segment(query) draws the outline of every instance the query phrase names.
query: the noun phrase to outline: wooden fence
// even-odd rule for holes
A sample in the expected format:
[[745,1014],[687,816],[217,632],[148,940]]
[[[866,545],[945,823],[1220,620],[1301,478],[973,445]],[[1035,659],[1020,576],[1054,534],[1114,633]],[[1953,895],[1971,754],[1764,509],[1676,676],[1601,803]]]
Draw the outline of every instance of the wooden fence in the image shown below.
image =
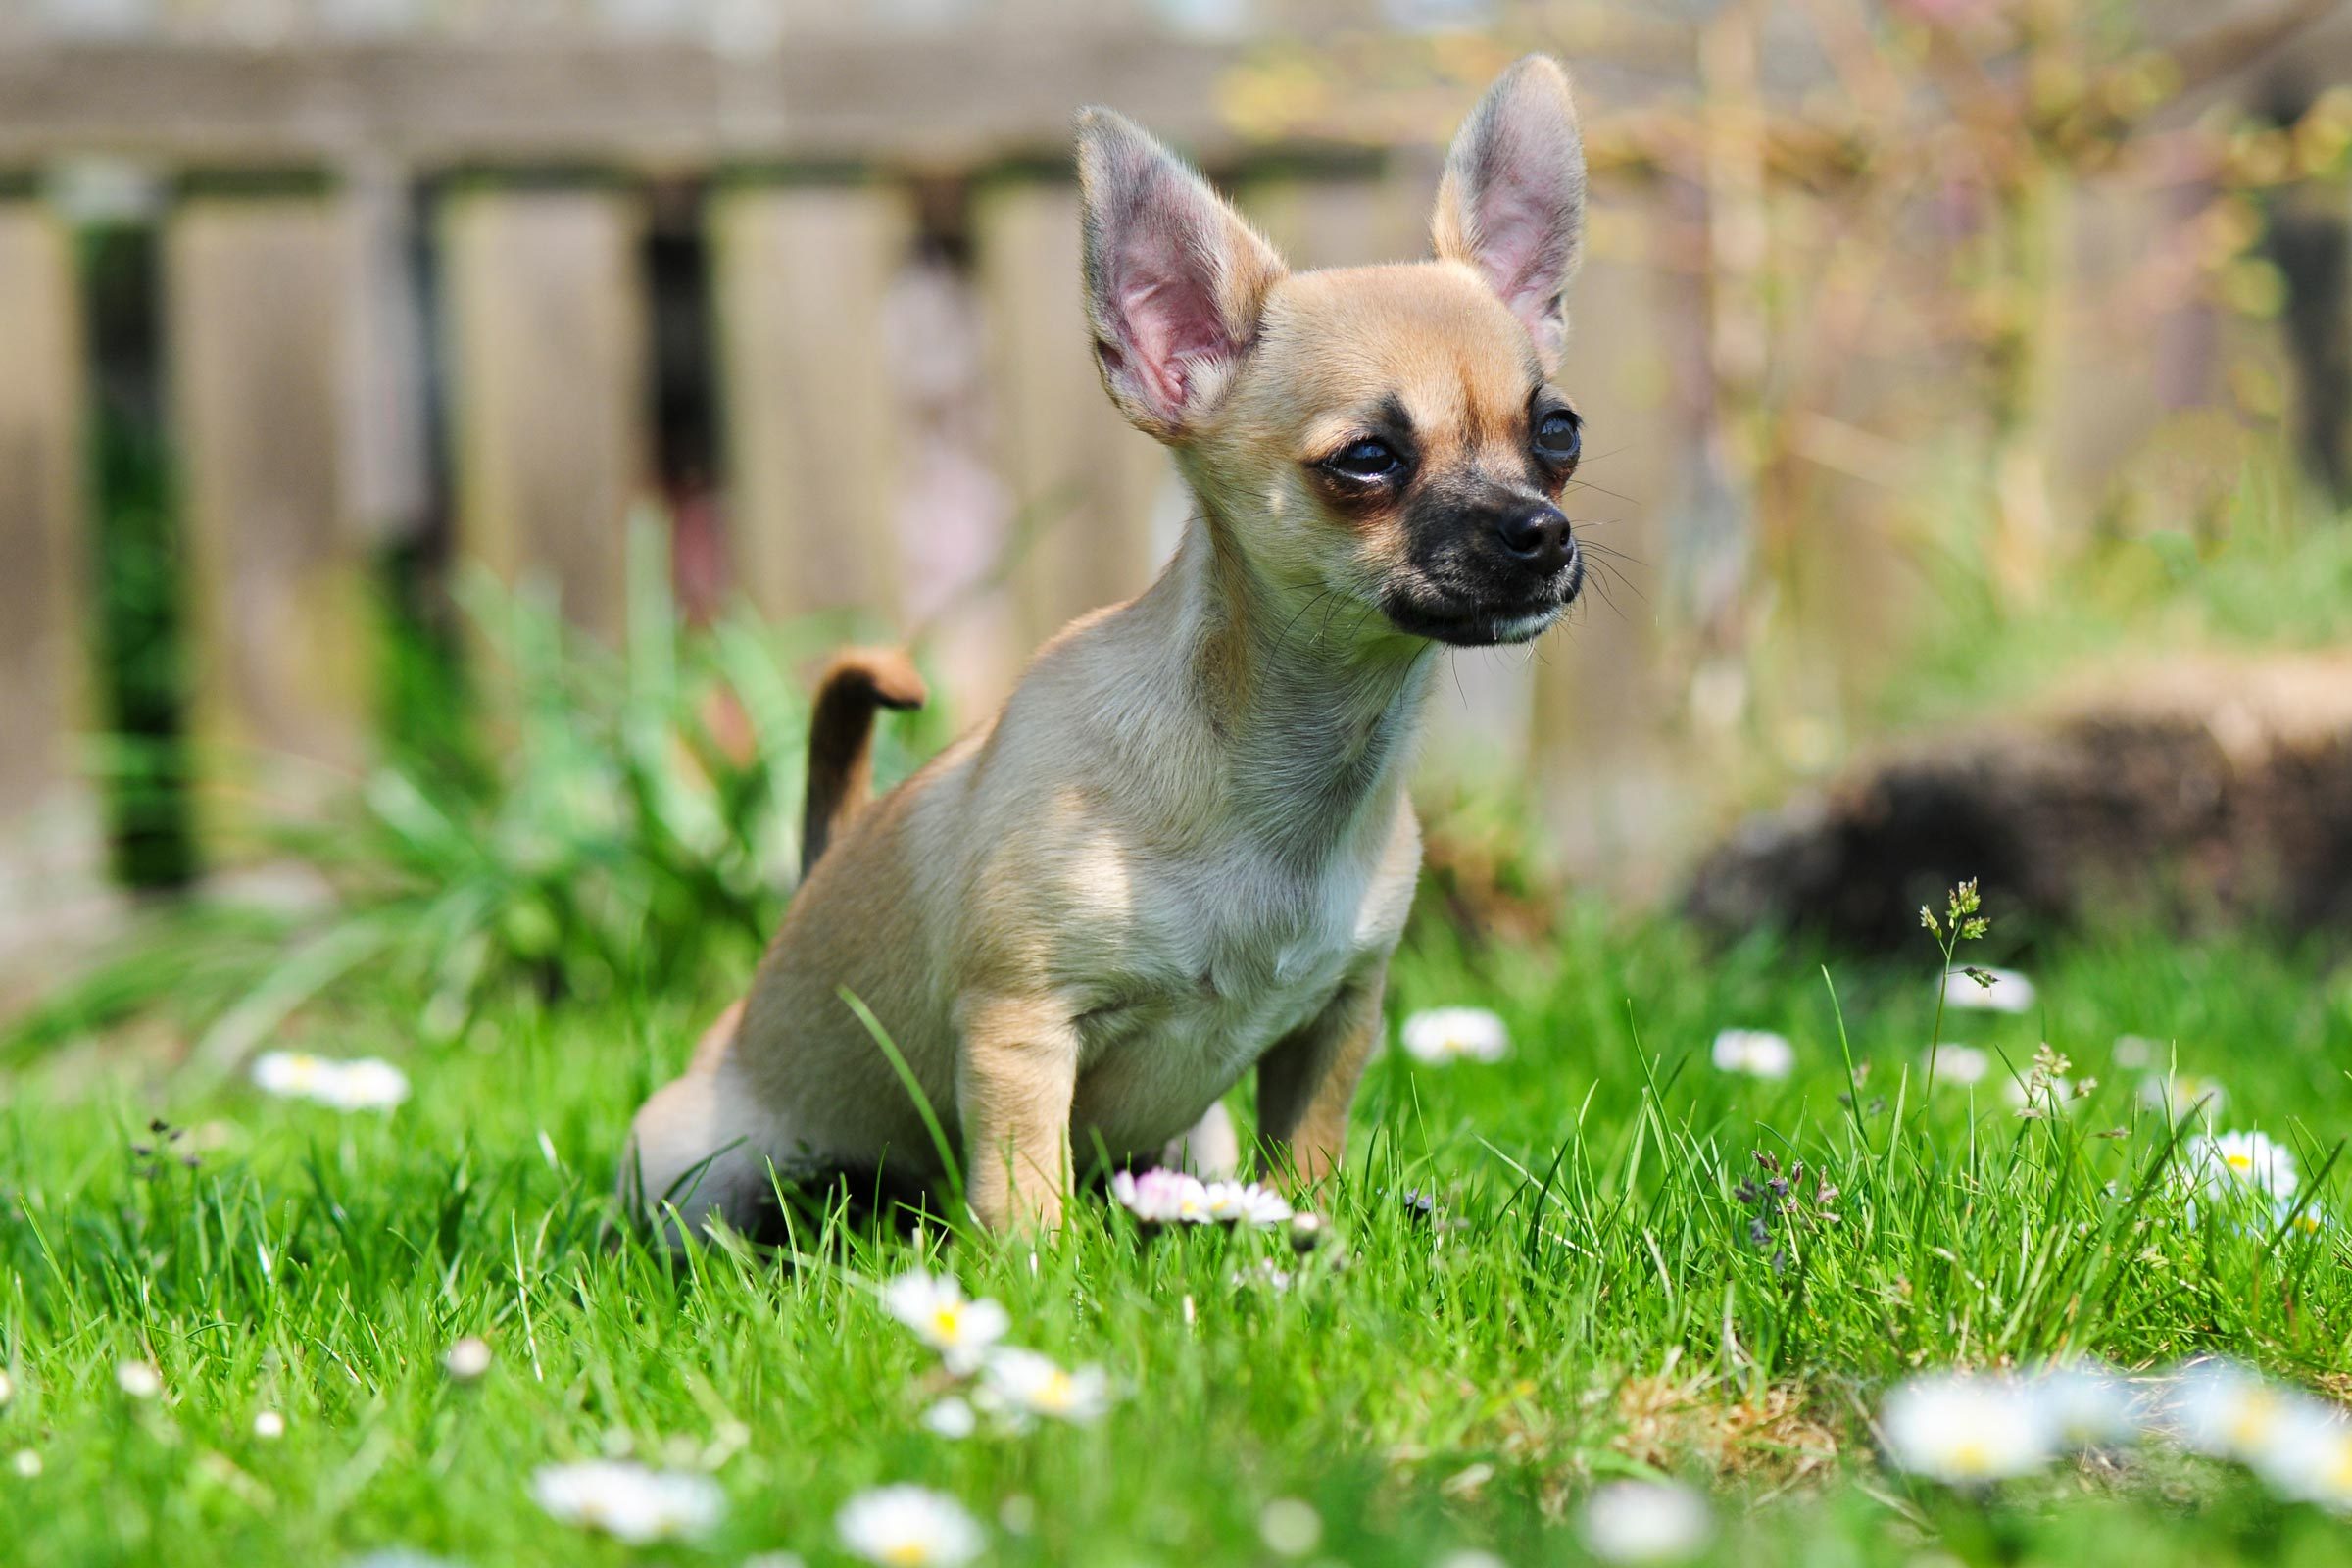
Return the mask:
[[[886,623],[933,625],[961,714],[1001,696],[1028,649],[1065,619],[1145,584],[1182,517],[1164,456],[1118,421],[1095,383],[1076,301],[1076,205],[1062,142],[1071,104],[1114,100],[1197,149],[1301,266],[1417,255],[1449,97],[1422,135],[1348,145],[1266,145],[1237,131],[1218,95],[1248,40],[1052,23],[1048,8],[993,7],[985,37],[810,32],[752,57],[667,39],[499,49],[446,36],[241,49],[208,41],[0,39],[0,822],[89,820],[78,738],[90,728],[91,386],[74,200],[59,160],[125,157],[169,177],[163,201],[130,220],[155,224],[184,573],[191,722],[209,768],[246,773],[263,758],[332,779],[365,761],[372,720],[368,599],[379,547],[445,504],[456,554],[505,576],[552,580],[572,619],[611,635],[623,609],[624,519],[665,472],[654,381],[662,341],[644,261],[658,197],[702,260],[728,583],[767,614],[856,607]],[[1541,652],[1466,658],[1440,706],[1438,753],[1534,772],[1587,864],[1638,854],[1689,821],[1694,792],[1667,790],[1659,734],[1691,704],[1688,666],[1663,676],[1660,645],[1707,514],[1706,286],[1670,242],[1691,220],[1676,188],[1602,172],[1567,382],[1591,421],[1595,535],[1635,562],[1634,597],[1588,614]],[[2151,383],[2118,384],[2116,343],[2079,335],[2054,355],[2055,374],[2100,387],[2082,411],[2057,406],[2055,450],[2084,494],[2167,414]],[[2109,290],[2169,217],[2169,192],[2139,186],[2081,203],[2074,288]],[[1859,621],[1886,614],[1902,564],[1862,509],[1826,508],[1825,575]],[[1867,408],[1813,432],[1819,466],[1849,491],[1903,482],[1866,433]],[[1639,104],[1638,69],[1605,63],[1587,74],[1588,120],[1600,126]],[[985,569],[1008,547],[1019,563],[1000,586]],[[1883,395],[1857,372],[1850,405]]]

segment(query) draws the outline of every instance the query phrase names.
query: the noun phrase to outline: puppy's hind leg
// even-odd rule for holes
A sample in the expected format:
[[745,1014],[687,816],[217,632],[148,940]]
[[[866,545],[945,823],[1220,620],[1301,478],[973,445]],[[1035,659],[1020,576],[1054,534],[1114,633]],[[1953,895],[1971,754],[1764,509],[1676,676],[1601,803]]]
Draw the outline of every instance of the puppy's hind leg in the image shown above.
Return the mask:
[[732,1057],[733,1030],[741,1005],[730,1009],[697,1047],[691,1068],[683,1075],[655,1093],[634,1116],[619,1174],[621,1200],[635,1216],[657,1221],[665,1240],[675,1247],[688,1232],[701,1232],[715,1218],[738,1230],[755,1234],[775,1205],[770,1160],[783,1150],[776,1122],[741,1081]]
[[1229,1180],[1240,1176],[1242,1162],[1237,1134],[1226,1106],[1221,1101],[1213,1104],[1195,1126],[1166,1145],[1160,1153],[1160,1163],[1165,1168],[1185,1171],[1205,1181]]

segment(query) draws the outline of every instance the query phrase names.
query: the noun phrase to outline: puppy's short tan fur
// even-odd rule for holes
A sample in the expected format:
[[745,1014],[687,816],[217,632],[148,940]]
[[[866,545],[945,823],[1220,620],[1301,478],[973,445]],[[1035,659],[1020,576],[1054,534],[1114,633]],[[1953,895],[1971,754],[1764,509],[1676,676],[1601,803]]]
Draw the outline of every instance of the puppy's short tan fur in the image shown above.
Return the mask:
[[920,683],[894,656],[848,656],[823,684],[812,746],[808,874],[750,992],[636,1117],[623,1185],[684,1225],[754,1223],[777,1177],[872,1170],[927,1185],[944,1173],[918,1105],[846,995],[885,1028],[962,1158],[972,1209],[989,1227],[1055,1221],[1075,1171],[1093,1161],[1185,1157],[1212,1171],[1236,1158],[1220,1097],[1255,1067],[1262,1158],[1310,1182],[1340,1158],[1352,1090],[1381,1034],[1383,977],[1412,896],[1421,846],[1403,781],[1438,645],[1525,641],[1550,625],[1578,590],[1582,562],[1557,501],[1576,464],[1578,418],[1556,388],[1585,197],[1581,144],[1565,74],[1534,56],[1496,81],[1452,147],[1433,224],[1435,262],[1297,274],[1190,171],[1123,118],[1096,109],[1079,119],[1088,315],[1106,390],[1131,421],[1171,447],[1197,504],[1182,546],[1148,592],[1072,624],[1043,650],[1003,710],[878,803],[860,809],[873,707],[919,703]]

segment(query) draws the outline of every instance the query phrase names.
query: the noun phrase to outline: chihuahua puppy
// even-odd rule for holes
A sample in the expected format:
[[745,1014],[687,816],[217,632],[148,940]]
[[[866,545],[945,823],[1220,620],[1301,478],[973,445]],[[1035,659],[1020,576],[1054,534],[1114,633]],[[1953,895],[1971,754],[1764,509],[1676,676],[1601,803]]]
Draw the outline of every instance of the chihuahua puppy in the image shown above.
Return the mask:
[[1129,421],[1170,447],[1196,505],[1181,548],[1141,597],[1081,618],[1045,646],[1003,710],[879,802],[863,807],[874,710],[919,705],[923,687],[901,657],[847,655],[822,682],[812,731],[805,879],[750,991],[634,1120],[623,1187],[677,1227],[757,1227],[779,1180],[866,1172],[935,1190],[958,1149],[969,1206],[986,1227],[1053,1226],[1081,1166],[1157,1157],[1220,1174],[1238,1155],[1220,1100],[1254,1068],[1262,1163],[1311,1184],[1341,1157],[1353,1089],[1382,1037],[1383,979],[1414,891],[1421,846],[1404,780],[1438,648],[1526,642],[1554,623],[1579,591],[1584,567],[1559,499],[1580,458],[1580,417],[1558,388],[1587,183],[1577,115],[1560,66],[1530,56],[1494,82],[1452,145],[1434,211],[1434,262],[1298,273],[1191,170],[1123,117],[1096,108],[1078,118],[1086,312],[1104,389]]

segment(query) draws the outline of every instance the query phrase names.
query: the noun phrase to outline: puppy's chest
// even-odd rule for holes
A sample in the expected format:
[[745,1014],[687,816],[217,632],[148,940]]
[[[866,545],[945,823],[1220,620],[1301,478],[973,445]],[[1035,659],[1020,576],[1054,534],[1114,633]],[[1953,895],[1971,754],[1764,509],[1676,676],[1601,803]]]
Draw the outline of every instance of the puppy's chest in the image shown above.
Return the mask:
[[1166,1101],[1174,1113],[1195,1114],[1194,1102],[1219,1095],[1276,1041],[1316,1016],[1362,958],[1393,946],[1402,904],[1365,864],[1303,880],[1214,875],[1168,878],[1105,945],[1089,988],[1102,1000],[1082,1018],[1084,1073],[1133,1088],[1144,1101]]

